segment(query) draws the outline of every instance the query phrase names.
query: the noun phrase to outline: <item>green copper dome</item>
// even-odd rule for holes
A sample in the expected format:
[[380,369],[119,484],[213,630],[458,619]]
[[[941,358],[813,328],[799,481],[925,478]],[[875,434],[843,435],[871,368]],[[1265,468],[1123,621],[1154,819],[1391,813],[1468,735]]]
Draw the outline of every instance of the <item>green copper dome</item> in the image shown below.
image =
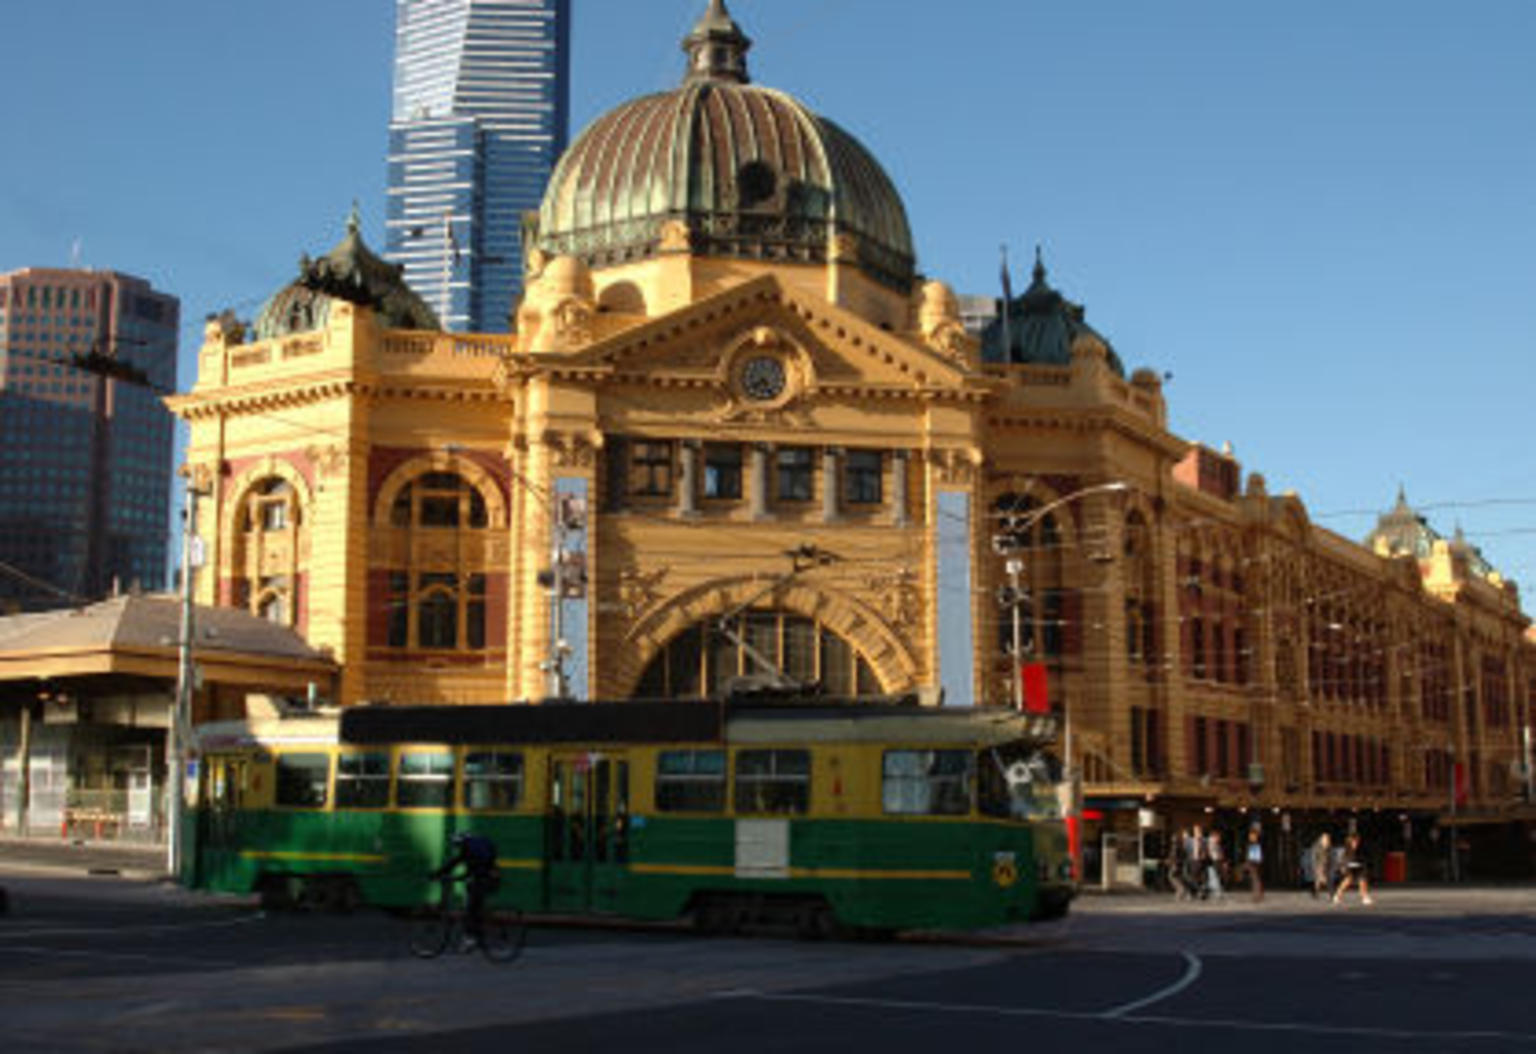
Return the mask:
[[355,208],[348,220],[346,237],[325,256],[317,260],[301,258],[299,277],[274,295],[263,305],[254,322],[254,339],[260,341],[323,328],[328,320],[330,306],[335,298],[371,308],[378,316],[379,324],[385,328],[434,330],[441,328],[433,311],[403,280],[403,267],[387,262],[370,251],[360,236],[360,221]]
[[575,255],[596,268],[669,251],[770,260],[825,262],[833,239],[848,239],[837,252],[876,278],[904,292],[913,286],[914,254],[904,204],[882,167],[854,137],[786,94],[749,83],[745,58],[750,43],[719,0],[714,0],[682,45],[689,56],[686,80],[677,90],[634,99],[593,122],[564,154],[552,177],[540,210],[535,244],[543,253]]
[[1022,295],[1003,305],[1006,316],[993,319],[982,332],[982,360],[988,363],[1070,366],[1072,344],[1081,334],[1097,338],[1107,348],[1109,366],[1121,377],[1125,376],[1123,363],[1108,341],[1084,321],[1085,308],[1070,301],[1048,284],[1045,269],[1037,250],[1031,285]]

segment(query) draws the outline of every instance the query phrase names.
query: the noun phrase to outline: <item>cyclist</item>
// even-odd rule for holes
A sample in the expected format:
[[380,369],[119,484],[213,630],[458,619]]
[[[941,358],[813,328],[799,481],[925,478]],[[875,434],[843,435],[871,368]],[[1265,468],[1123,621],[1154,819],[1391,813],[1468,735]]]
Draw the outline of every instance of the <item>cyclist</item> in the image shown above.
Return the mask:
[[[499,888],[500,881],[495,844],[487,837],[469,832],[457,832],[452,839],[453,855],[431,876],[436,879],[460,880],[466,882],[466,910],[464,928],[467,940],[477,944],[483,943],[484,908],[487,897]],[[459,867],[464,867],[464,874],[452,873]]]

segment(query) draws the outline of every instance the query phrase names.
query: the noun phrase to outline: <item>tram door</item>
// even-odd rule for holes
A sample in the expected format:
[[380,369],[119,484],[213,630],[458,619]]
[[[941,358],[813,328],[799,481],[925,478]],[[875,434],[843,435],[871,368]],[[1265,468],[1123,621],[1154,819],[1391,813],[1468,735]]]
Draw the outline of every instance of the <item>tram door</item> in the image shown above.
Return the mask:
[[197,793],[194,884],[216,881],[224,876],[218,872],[231,865],[240,847],[239,818],[248,777],[249,761],[245,757],[213,755],[203,757],[200,769],[201,784]]
[[545,849],[547,909],[554,911],[616,912],[629,857],[629,762],[623,757],[610,754],[586,753],[551,757]]

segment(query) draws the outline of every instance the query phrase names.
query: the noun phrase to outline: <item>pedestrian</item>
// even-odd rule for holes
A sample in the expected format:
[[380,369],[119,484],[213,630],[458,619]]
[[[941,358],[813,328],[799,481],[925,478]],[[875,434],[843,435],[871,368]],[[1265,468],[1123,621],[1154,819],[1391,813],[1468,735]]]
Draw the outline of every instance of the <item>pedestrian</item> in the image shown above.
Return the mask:
[[1165,866],[1169,883],[1178,901],[1191,900],[1191,890],[1187,877],[1188,864],[1187,857],[1187,830],[1181,829],[1170,838],[1165,861]]
[[1374,903],[1370,895],[1368,881],[1360,836],[1356,831],[1347,836],[1340,860],[1342,875],[1333,896],[1333,903],[1340,904],[1344,894],[1352,883],[1359,887],[1362,904],[1369,905]]
[[1262,901],[1264,894],[1264,888],[1262,876],[1263,848],[1259,828],[1255,826],[1249,829],[1244,862],[1244,869],[1250,882],[1252,898],[1255,903]]
[[1206,873],[1210,898],[1219,900],[1224,898],[1223,871],[1225,864],[1225,859],[1220,832],[1213,828],[1208,836],[1206,849],[1207,861]]
[[1199,899],[1205,899],[1210,892],[1206,873],[1208,861],[1206,839],[1200,826],[1196,824],[1190,828],[1185,840],[1186,848],[1186,880],[1193,896]]
[[1331,839],[1328,831],[1322,831],[1307,854],[1310,863],[1311,879],[1311,895],[1315,900],[1320,894],[1329,895],[1332,889],[1331,876]]

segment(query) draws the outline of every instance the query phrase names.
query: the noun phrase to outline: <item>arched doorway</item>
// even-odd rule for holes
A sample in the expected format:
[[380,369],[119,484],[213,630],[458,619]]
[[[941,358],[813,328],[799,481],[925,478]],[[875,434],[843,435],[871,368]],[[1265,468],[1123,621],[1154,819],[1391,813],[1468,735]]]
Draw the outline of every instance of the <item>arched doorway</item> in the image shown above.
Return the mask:
[[637,682],[633,697],[657,699],[712,698],[722,693],[731,679],[780,672],[794,683],[820,685],[824,694],[832,696],[879,696],[884,691],[869,661],[848,641],[813,617],[778,609],[750,609],[723,625],[711,618],[694,623],[675,635],[656,653]]

